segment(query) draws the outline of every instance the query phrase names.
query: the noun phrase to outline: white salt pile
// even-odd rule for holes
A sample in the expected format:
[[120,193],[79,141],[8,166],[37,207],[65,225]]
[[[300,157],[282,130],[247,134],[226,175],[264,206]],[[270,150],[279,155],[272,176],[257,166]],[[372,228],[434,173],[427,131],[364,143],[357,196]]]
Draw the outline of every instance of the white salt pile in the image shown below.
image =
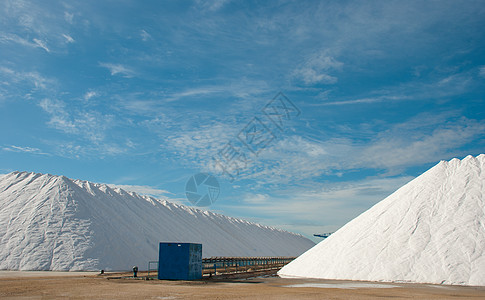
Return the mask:
[[328,238],[317,245],[280,270],[279,275],[283,277],[300,277],[334,279],[398,282],[398,281],[424,283],[471,285],[485,286],[485,154],[477,157],[469,156],[462,160],[454,159],[448,162],[443,161],[354,219]]
[[314,243],[300,235],[226,216],[179,205],[119,189],[113,189],[106,185],[77,180],[72,180],[65,177],[22,172],[13,172],[0,178],[0,269],[19,270],[129,270],[134,265],[138,265],[142,269],[146,269],[149,260],[158,260],[158,243],[162,241],[203,243],[203,257],[218,256],[297,256],[312,247]]

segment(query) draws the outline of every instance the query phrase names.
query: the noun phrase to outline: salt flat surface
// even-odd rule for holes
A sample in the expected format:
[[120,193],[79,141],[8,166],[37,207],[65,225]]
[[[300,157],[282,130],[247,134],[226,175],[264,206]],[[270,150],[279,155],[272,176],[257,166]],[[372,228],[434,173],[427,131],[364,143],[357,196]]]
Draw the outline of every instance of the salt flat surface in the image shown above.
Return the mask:
[[0,278],[13,278],[36,277],[57,277],[78,276],[90,276],[99,274],[99,272],[71,272],[51,271],[0,271]]
[[56,270],[69,271],[92,270],[129,270],[135,265],[139,266],[140,270],[147,269],[148,261],[158,259],[158,242],[191,242],[203,244],[203,256],[297,256],[312,247],[314,243],[300,235],[274,228],[189,207],[183,206],[101,184],[78,180],[72,180],[63,176],[22,172],[13,172],[0,178],[0,269],[13,270]]
[[288,285],[284,287],[302,288],[309,287],[323,288],[342,289],[350,289],[371,288],[391,288],[400,287],[393,285],[385,284],[363,283],[336,283],[332,284],[328,283],[302,283],[304,284],[300,284]]
[[278,274],[282,276],[348,280],[428,283],[485,286],[485,154],[477,157],[468,156],[462,160],[455,159],[441,162],[356,218],[326,239],[281,269]]

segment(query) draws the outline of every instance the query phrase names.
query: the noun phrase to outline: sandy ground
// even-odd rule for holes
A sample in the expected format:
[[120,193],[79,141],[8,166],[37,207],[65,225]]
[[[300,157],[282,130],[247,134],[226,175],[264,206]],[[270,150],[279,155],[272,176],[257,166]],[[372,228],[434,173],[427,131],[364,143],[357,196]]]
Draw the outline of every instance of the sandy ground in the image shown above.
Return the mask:
[[75,277],[91,275],[96,275],[100,272],[67,272],[45,271],[0,271],[0,279],[7,278],[31,277],[69,277],[73,276]]
[[37,272],[0,272],[0,299],[126,299],[279,299],[373,299],[377,298],[412,299],[485,299],[485,287],[445,286],[421,284],[384,283],[303,279],[286,279],[275,277],[256,278],[244,279],[208,280],[187,282],[183,281],[136,280],[125,278],[119,278],[119,274],[94,275],[90,273]]

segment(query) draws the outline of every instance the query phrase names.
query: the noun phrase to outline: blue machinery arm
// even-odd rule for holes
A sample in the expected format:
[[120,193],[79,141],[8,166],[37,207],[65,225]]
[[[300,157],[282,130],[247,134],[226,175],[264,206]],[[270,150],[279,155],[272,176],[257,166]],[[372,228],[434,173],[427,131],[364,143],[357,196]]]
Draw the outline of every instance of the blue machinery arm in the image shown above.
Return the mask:
[[329,237],[332,233],[324,233],[322,234],[313,234],[313,236],[318,237],[325,238]]

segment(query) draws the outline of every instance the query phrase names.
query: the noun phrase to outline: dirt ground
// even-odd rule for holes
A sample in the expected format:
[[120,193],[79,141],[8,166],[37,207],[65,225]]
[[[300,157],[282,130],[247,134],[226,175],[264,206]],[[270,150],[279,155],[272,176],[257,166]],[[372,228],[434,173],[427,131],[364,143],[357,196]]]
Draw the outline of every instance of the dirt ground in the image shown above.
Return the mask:
[[275,277],[271,277],[240,279],[213,279],[198,281],[167,281],[120,278],[120,274],[112,274],[98,275],[78,273],[60,273],[45,274],[46,272],[35,274],[22,274],[22,272],[0,272],[0,299],[125,299],[298,299],[374,299],[378,298],[413,299],[485,299],[485,287],[445,286],[421,284],[387,283],[301,279],[286,279]]

